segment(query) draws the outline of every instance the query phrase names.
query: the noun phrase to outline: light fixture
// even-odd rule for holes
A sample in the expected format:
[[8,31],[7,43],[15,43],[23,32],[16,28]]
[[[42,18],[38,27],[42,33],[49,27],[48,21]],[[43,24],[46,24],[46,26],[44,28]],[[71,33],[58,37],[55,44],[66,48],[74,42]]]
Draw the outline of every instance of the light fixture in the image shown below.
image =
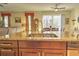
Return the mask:
[[50,8],[57,12],[58,11],[65,10],[65,7],[59,7],[59,4],[55,4],[55,7],[52,7]]
[[59,9],[55,9],[56,13],[58,10]]

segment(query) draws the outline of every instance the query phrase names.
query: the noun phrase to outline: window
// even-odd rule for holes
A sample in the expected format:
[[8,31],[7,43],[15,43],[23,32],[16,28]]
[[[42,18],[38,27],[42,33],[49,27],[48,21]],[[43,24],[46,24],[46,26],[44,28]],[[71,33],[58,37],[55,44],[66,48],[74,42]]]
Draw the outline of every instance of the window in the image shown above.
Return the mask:
[[7,16],[3,16],[4,22],[4,27],[8,27],[9,25],[9,17]]
[[61,23],[62,15],[52,15],[54,16],[50,15],[44,15],[43,18],[42,22],[43,26],[43,33],[46,34],[53,34],[59,38],[61,37]]
[[2,26],[6,28],[4,28],[5,30],[4,34],[5,33],[6,33],[5,38],[9,38],[8,28],[9,26],[9,16],[3,16],[3,23],[4,25]]

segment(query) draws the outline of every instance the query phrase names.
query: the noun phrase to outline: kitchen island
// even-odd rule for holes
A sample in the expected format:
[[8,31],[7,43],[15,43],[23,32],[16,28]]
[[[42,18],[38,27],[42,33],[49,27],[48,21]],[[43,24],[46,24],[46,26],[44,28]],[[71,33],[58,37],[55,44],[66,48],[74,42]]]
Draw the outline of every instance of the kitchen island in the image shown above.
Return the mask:
[[73,39],[73,41],[58,39],[48,39],[50,38],[47,39],[43,38],[39,38],[42,40],[31,38],[26,39],[28,38],[25,39],[23,38],[24,39],[19,38],[13,39],[8,38],[6,39],[0,39],[0,55],[3,56],[79,56],[79,52],[78,54],[79,48],[79,41],[74,41]]

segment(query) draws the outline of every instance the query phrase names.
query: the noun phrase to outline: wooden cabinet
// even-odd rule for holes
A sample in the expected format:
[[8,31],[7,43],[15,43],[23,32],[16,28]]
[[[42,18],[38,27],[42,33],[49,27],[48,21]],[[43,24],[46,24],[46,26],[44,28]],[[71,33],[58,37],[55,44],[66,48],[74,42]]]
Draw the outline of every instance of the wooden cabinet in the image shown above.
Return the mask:
[[42,56],[66,56],[66,50],[54,50],[46,49],[42,51]]
[[19,42],[19,55],[22,56],[40,56],[41,54],[39,47],[40,47],[40,42],[38,41],[28,41],[22,40],[20,41]]
[[53,49],[66,49],[66,42],[64,41],[35,41],[27,40],[29,41],[23,40],[19,40],[19,48],[39,48],[37,49],[41,48],[44,49],[48,48]]
[[22,56],[40,56],[41,54],[40,50],[38,49],[20,49],[19,55]]
[[45,49],[41,50],[43,49],[20,49],[19,55],[22,56],[66,56],[66,50],[55,50]]
[[[67,47],[66,45],[68,44],[64,41],[38,41],[24,40],[0,40],[0,55],[3,56],[66,56],[67,54],[67,49],[66,51]],[[70,52],[69,51],[69,53],[70,53]]]
[[19,40],[19,47],[20,49],[24,49],[27,48],[25,49],[30,48],[40,48],[40,46],[41,46],[39,41],[31,41],[23,40]]
[[14,50],[10,49],[1,49],[0,51],[0,55],[3,56],[17,56],[18,54],[17,53],[17,49],[12,49]]
[[17,41],[14,41],[10,40],[12,41],[8,40],[1,40],[0,43],[0,55],[3,56],[17,56],[18,54],[18,48]]
[[67,55],[70,56],[79,56],[79,50],[67,50]]
[[68,42],[68,47],[67,45],[68,49],[79,49],[79,41],[73,41],[75,42],[70,41],[72,42]]
[[66,42],[64,41],[40,41],[40,42],[39,48],[48,49],[59,49],[57,50],[62,49],[66,49]]
[[70,56],[79,56],[79,42],[77,41],[73,42],[68,42],[67,55]]
[[66,42],[61,41],[63,42],[53,41],[27,41],[21,40],[23,41],[19,41],[19,55],[22,56],[66,56]]

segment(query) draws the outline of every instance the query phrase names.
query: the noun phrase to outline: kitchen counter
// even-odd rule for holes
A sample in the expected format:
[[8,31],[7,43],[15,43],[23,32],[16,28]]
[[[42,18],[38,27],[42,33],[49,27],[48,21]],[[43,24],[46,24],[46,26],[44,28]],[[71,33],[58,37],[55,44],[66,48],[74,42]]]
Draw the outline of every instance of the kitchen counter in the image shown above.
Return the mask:
[[0,52],[1,50],[0,55],[3,56],[79,56],[79,52],[78,54],[79,48],[79,41],[73,40],[69,41],[71,40],[57,39],[48,39],[40,38],[40,40],[32,39],[33,38],[25,39],[27,38],[23,39],[25,38],[21,39],[22,38],[15,39],[10,38],[6,39],[1,39],[0,42],[0,48],[1,46]]
[[0,37],[0,40],[25,40],[38,41],[79,41],[78,39],[72,39],[74,40],[70,39],[64,38],[59,39],[55,38],[43,37],[28,37],[24,38],[3,38],[1,39]]

